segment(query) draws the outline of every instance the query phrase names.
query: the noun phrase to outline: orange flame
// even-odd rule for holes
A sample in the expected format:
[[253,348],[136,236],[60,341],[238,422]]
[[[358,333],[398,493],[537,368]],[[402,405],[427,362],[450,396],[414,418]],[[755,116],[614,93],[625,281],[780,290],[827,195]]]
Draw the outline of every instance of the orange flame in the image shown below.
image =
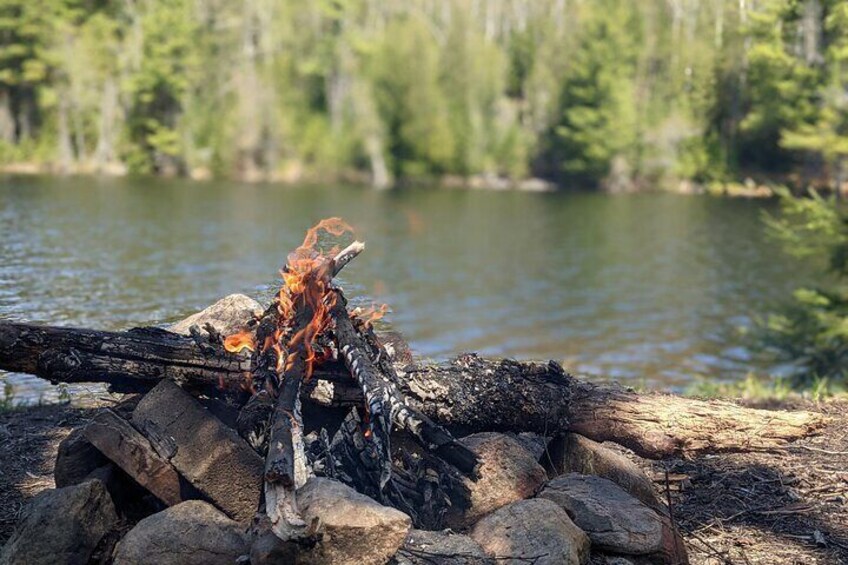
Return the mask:
[[387,304],[383,304],[378,307],[373,306],[367,310],[365,310],[358,308],[354,310],[354,315],[360,319],[367,328],[371,328],[374,322],[383,318],[390,308]]
[[231,335],[225,338],[224,345],[225,350],[232,353],[238,353],[247,348],[251,352],[255,351],[255,342],[253,334],[247,331],[243,331],[236,334]]
[[312,318],[289,341],[287,349],[291,352],[286,361],[286,369],[290,369],[298,357],[295,352],[302,351],[305,365],[305,380],[311,377],[315,363],[319,360],[314,350],[313,341],[329,324],[329,311],[332,306],[330,302],[329,286],[332,275],[330,269],[332,257],[338,252],[338,245],[327,249],[320,235],[327,234],[334,240],[353,232],[352,228],[340,218],[335,217],[322,220],[307,231],[302,245],[288,256],[286,268],[282,272],[284,284],[278,295],[279,313],[285,319],[290,319],[295,312],[295,304],[312,312]]
[[[339,249],[335,244],[344,236],[353,235],[353,229],[339,217],[323,219],[307,231],[302,244],[288,255],[286,267],[280,272],[284,283],[277,295],[277,326],[273,333],[264,337],[260,350],[263,354],[271,350],[275,353],[276,372],[280,375],[290,370],[300,358],[303,362],[304,378],[309,379],[313,373],[314,365],[326,359],[328,352],[316,354],[314,342],[320,333],[325,330],[330,321],[329,312],[334,304],[335,296],[330,290],[332,259]],[[246,348],[255,352],[256,339],[252,333],[244,331],[225,338],[224,346],[228,352],[239,352]],[[311,318],[305,323],[295,317],[306,312],[311,313]],[[297,331],[291,336],[293,326],[297,326]]]

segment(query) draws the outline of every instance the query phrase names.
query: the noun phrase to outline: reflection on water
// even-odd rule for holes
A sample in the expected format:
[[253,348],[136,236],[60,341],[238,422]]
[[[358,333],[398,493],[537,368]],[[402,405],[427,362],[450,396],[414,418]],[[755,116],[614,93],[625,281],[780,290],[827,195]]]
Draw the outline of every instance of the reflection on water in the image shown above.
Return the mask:
[[[350,295],[370,295],[393,306],[388,319],[404,332],[419,353],[438,358],[469,349],[492,355],[559,360],[579,372],[652,386],[677,387],[697,376],[734,379],[751,368],[751,356],[733,340],[732,330],[801,283],[801,271],[761,234],[760,212],[769,203],[659,194],[616,196],[593,194],[537,194],[431,190],[377,192],[355,187],[296,187],[152,180],[8,178],[0,183],[0,318],[115,329],[178,319],[233,291],[265,298],[286,253],[300,243],[304,230],[322,217],[340,215],[353,224],[370,247],[343,276]],[[6,377],[30,398],[55,391],[37,379],[14,375]]]

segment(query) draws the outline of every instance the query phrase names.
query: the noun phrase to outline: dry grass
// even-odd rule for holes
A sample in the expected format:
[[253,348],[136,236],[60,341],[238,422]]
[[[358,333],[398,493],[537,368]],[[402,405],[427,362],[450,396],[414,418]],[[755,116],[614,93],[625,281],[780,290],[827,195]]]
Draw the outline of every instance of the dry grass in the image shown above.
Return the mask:
[[54,405],[0,411],[0,500],[0,545],[4,544],[12,532],[23,505],[32,497],[46,489],[54,487],[53,470],[58,444],[77,426],[91,417],[93,410],[75,408],[65,405]]

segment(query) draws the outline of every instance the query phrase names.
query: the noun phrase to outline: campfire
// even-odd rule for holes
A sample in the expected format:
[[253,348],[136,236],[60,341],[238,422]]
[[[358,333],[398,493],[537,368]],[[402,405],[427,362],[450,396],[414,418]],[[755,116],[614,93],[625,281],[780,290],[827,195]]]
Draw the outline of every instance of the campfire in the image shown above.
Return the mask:
[[[302,245],[290,254],[281,273],[283,284],[272,303],[261,316],[253,320],[250,327],[224,338],[221,344],[229,353],[248,356],[253,370],[246,374],[243,388],[251,394],[239,418],[239,426],[259,453],[265,454],[264,505],[271,529],[281,540],[307,540],[316,533],[318,524],[306,524],[299,515],[294,492],[306,483],[310,467],[320,467],[332,478],[344,474],[345,482],[383,502],[389,503],[422,520],[415,508],[422,508],[416,480],[406,484],[406,490],[393,476],[391,433],[393,426],[408,433],[426,453],[425,464],[439,471],[449,467],[435,462],[438,458],[471,477],[479,460],[472,451],[455,441],[449,432],[409,406],[395,386],[399,378],[388,359],[388,354],[373,331],[372,322],[381,310],[367,318],[349,313],[342,289],[333,283],[333,278],[364,250],[364,244],[355,240],[342,250],[333,242],[353,234],[353,229],[337,217],[323,220],[308,231]],[[329,360],[341,360],[362,392],[364,402],[349,413],[348,435],[331,445],[326,442],[318,448],[322,460],[308,460],[303,435],[304,426],[300,401],[302,383],[311,381],[316,367]],[[446,507],[451,495],[438,484],[431,504]],[[409,477],[413,469],[401,466],[395,474]],[[210,344],[216,346],[217,334],[210,332]],[[326,429],[318,437],[327,439]]]
[[[486,360],[470,353],[440,365],[415,362],[401,337],[374,329],[387,308],[351,309],[335,277],[366,249],[343,220],[331,217],[312,227],[281,269],[282,286],[264,309],[246,297],[230,297],[169,329],[137,328],[122,333],[0,322],[0,369],[32,373],[54,382],[103,382],[126,395],[118,405],[103,409],[62,443],[56,463],[56,490],[107,488],[99,520],[60,507],[75,496],[49,494],[27,514],[0,556],[2,563],[42,562],[31,556],[46,523],[66,519],[91,535],[72,535],[86,561],[100,554],[103,562],[144,563],[148,536],[157,536],[154,546],[169,545],[172,530],[191,523],[222,530],[215,540],[200,540],[168,563],[195,562],[185,555],[217,555],[208,562],[295,563],[479,563],[490,562],[585,563],[589,556],[631,555],[664,563],[686,563],[686,553],[669,509],[660,501],[650,480],[630,462],[593,441],[613,441],[644,457],[692,456],[711,452],[773,449],[818,430],[824,421],[814,414],[770,412],[662,395],[641,395],[619,386],[584,383],[567,374],[558,364]],[[93,533],[89,524],[111,524]]]

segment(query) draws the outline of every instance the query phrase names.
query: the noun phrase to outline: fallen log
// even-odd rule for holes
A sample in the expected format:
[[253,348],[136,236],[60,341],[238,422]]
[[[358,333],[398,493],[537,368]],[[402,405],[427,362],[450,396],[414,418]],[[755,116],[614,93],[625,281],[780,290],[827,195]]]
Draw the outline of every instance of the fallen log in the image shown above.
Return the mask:
[[[561,431],[574,431],[597,441],[612,441],[629,447],[643,457],[654,458],[711,453],[775,450],[794,440],[814,434],[827,423],[823,415],[802,411],[794,412],[749,409],[729,402],[699,400],[663,394],[641,394],[616,385],[592,384],[572,378],[555,363],[542,364],[487,360],[473,356],[462,356],[446,364],[409,366],[398,370],[398,387],[412,407],[457,434],[489,430],[524,431],[553,435]],[[220,383],[238,389],[251,362],[237,355],[211,350],[204,352],[195,340],[160,330],[110,332],[6,322],[0,322],[0,370],[29,373],[56,382],[103,382],[124,390],[146,391],[166,377],[189,386],[215,389]],[[343,365],[328,362],[317,368],[310,387],[304,387],[303,398],[307,402],[319,380],[331,381],[339,404],[361,402],[363,397]]]
[[575,432],[596,441],[611,441],[629,448],[642,457],[652,459],[726,452],[748,452],[776,450],[795,440],[815,434],[827,424],[826,416],[805,411],[777,411],[746,408],[730,402],[714,400],[707,401],[659,393],[639,393],[616,384],[595,384],[579,380],[569,375],[557,364],[520,363],[513,360],[486,360],[473,355],[464,355],[444,365],[416,366],[408,368],[400,384],[401,391],[411,405],[450,429],[459,428],[468,433],[483,431],[529,431],[551,436],[562,431]]
[[114,332],[7,322],[0,324],[0,370],[33,374],[54,383],[105,382],[118,392],[142,392],[151,388],[164,378],[199,388],[216,388],[222,382],[232,384],[240,382],[246,372],[251,370],[250,360],[244,356],[231,354],[220,348],[202,348],[194,339],[156,328],[138,328],[123,332]]

